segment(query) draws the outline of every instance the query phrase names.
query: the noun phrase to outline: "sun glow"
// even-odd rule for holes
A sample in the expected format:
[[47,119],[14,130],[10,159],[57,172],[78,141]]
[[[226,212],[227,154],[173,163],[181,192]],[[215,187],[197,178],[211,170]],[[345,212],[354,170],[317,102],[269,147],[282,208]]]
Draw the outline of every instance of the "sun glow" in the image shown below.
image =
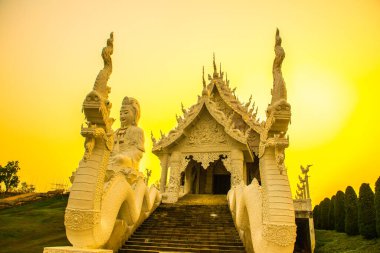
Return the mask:
[[302,67],[291,79],[289,83],[291,83],[290,87],[291,91],[288,95],[289,101],[292,105],[292,119],[293,125],[296,129],[295,138],[301,140],[295,144],[298,148],[305,146],[311,147],[319,145],[329,141],[334,138],[343,127],[345,123],[352,114],[357,102],[357,97],[355,88],[351,83],[338,76],[333,74],[327,70],[320,70],[311,65]]

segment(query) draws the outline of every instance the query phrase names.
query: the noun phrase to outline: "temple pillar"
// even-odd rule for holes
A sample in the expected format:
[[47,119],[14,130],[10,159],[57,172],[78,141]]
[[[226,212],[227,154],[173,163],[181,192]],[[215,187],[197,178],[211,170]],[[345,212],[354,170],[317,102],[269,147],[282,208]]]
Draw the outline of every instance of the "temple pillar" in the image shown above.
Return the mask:
[[160,192],[163,193],[165,192],[165,189],[167,180],[168,162],[168,157],[169,157],[167,153],[166,153],[161,156],[160,157],[161,172],[160,185]]
[[243,175],[244,159],[244,155],[242,151],[237,149],[233,149],[231,152],[231,165],[232,169],[231,176],[231,188],[238,186],[242,181],[243,183]]
[[172,153],[169,160],[170,174],[169,184],[168,188],[166,192],[166,199],[162,201],[165,203],[174,203],[178,201],[180,186],[180,167],[181,163],[180,156],[180,152],[176,152],[178,151]]

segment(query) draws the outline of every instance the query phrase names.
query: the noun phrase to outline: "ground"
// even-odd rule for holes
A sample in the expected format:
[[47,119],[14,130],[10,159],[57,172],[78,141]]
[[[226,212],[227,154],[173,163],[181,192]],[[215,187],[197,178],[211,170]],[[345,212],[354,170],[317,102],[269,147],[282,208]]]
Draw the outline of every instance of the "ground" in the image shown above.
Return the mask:
[[67,202],[67,197],[61,196],[57,196],[52,198],[39,201],[15,207],[0,210],[0,252],[15,253],[42,253],[45,246],[59,246],[70,245],[66,238],[64,226],[63,222],[64,212]]
[[380,253],[380,238],[375,239],[371,240],[365,240],[361,235],[355,236],[349,236],[344,233],[339,233],[335,231],[321,230],[316,230],[316,248],[315,253],[376,253]]

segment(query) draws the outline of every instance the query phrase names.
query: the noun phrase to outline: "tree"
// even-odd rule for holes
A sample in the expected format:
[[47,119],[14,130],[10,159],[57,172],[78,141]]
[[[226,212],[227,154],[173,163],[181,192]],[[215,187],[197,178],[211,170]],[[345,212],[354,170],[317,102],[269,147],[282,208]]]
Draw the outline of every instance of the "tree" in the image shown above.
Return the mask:
[[342,191],[338,191],[336,195],[335,208],[335,230],[338,232],[345,232],[345,210],[344,201],[345,196],[343,192]]
[[379,177],[376,182],[375,185],[375,201],[376,219],[376,228],[378,237],[380,237],[380,177]]
[[335,209],[336,195],[332,196],[329,206],[329,211],[328,216],[329,218],[328,223],[328,229],[330,230],[334,230],[335,228]]
[[355,235],[359,234],[358,225],[358,210],[357,195],[353,187],[349,186],[348,186],[345,191],[345,204],[344,202],[345,208],[345,232],[349,235]]
[[19,183],[19,179],[17,175],[17,172],[20,170],[19,163],[18,161],[9,161],[5,167],[2,167],[0,164],[0,183],[3,182],[5,186],[5,193],[7,193],[13,188],[17,188],[17,187]]
[[314,228],[316,229],[320,229],[320,206],[318,205],[316,205],[313,210],[313,216]]
[[327,230],[329,226],[328,220],[328,215],[330,202],[331,202],[329,198],[325,198],[321,203],[320,205],[320,209],[321,225],[321,229],[323,229]]
[[358,210],[359,232],[363,236],[367,239],[371,239],[376,237],[376,216],[374,204],[374,194],[368,183],[363,183],[360,188],[359,193]]
[[26,182],[22,182],[21,185],[21,187],[20,192],[23,193],[30,193],[35,191],[35,186],[31,184],[28,185]]

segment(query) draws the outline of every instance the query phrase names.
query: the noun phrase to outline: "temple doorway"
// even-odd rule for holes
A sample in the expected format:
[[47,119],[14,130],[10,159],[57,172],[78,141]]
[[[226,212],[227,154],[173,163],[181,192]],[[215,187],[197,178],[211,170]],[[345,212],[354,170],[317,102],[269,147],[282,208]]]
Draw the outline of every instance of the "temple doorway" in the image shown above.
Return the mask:
[[230,189],[231,182],[231,178],[230,175],[220,175],[214,174],[213,179],[213,194],[227,194],[227,193]]
[[191,194],[227,194],[231,187],[231,176],[230,172],[228,172],[223,163],[223,156],[217,160],[209,164],[209,166],[205,169],[202,164],[196,161],[191,158],[185,170],[184,177],[184,192]]

